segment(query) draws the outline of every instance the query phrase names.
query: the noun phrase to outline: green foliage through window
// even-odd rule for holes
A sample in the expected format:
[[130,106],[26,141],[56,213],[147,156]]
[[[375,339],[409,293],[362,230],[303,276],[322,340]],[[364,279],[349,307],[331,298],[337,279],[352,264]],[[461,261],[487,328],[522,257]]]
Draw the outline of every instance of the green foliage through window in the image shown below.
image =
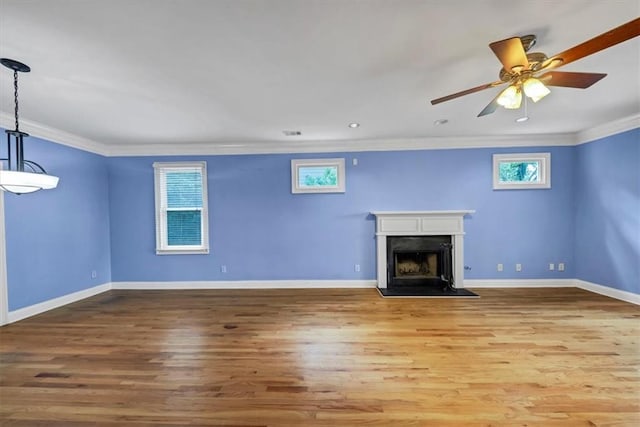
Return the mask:
[[299,167],[299,186],[313,187],[336,186],[338,182],[337,167]]
[[321,159],[291,159],[291,188],[292,194],[301,193],[345,193],[345,158],[323,158]]
[[536,160],[532,162],[499,162],[499,178],[500,182],[539,182],[539,164]]

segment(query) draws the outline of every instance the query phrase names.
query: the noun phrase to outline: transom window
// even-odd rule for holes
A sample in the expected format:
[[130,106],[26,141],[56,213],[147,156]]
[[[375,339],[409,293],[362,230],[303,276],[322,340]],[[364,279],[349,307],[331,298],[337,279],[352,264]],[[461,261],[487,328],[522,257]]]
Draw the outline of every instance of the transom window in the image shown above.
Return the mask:
[[295,159],[291,160],[292,188],[292,193],[345,193],[345,163],[344,158],[337,158],[335,159]]
[[207,194],[207,181],[206,162],[185,162],[177,163],[157,162],[153,164],[154,170],[156,213],[156,254],[180,254],[209,253],[208,233]]
[[547,189],[551,187],[550,164],[550,153],[521,153],[517,154],[497,154],[493,155],[493,188],[498,190],[509,189]]

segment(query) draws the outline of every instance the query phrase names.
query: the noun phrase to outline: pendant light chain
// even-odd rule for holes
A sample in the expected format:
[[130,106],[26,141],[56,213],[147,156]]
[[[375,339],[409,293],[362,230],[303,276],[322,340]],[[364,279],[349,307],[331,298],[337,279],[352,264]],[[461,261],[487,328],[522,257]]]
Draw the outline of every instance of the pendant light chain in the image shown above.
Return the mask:
[[28,73],[32,70],[28,65],[9,58],[0,58],[0,64],[13,70],[14,86],[14,108],[15,130],[4,129],[7,136],[7,157],[0,159],[1,163],[5,163],[9,168],[0,168],[0,190],[19,195],[46,189],[52,189],[57,187],[59,179],[57,176],[49,175],[43,167],[34,161],[24,158],[23,139],[30,135],[19,130],[19,103],[18,72]]
[[18,74],[17,70],[14,70],[14,88],[15,118],[15,130],[19,132],[19,119],[18,121],[19,115],[18,93]]

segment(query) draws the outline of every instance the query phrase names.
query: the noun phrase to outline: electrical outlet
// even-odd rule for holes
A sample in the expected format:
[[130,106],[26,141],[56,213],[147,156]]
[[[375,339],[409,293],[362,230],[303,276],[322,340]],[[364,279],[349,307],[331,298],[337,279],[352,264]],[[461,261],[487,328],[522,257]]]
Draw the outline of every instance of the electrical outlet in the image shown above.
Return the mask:
[[550,271],[554,271],[555,269],[555,265],[554,263],[550,263],[549,265],[549,269]]
[[354,267],[355,272],[360,272],[360,266],[359,264],[355,264]]
[[221,273],[226,273],[227,271],[227,266],[225,265],[221,265],[220,269],[221,271]]
[[565,269],[565,264],[563,263],[558,263],[558,271],[564,271]]
[[97,272],[96,270],[92,270],[91,274],[91,278],[93,279],[97,278]]
[[522,270],[522,264],[518,263],[515,266],[515,268],[517,272],[521,272]]
[[504,266],[502,263],[500,263],[498,264],[497,265],[497,271],[501,272],[502,270],[503,272]]

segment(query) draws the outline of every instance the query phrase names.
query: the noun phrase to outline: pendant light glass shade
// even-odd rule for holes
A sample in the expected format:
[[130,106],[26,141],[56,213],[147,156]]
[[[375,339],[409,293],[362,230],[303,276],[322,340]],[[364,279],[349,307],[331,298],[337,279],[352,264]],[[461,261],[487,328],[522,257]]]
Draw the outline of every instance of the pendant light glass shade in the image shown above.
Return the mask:
[[52,189],[57,187],[59,177],[48,175],[42,166],[35,162],[24,159],[23,139],[29,135],[19,130],[18,113],[18,72],[30,72],[30,67],[20,62],[6,58],[1,58],[0,61],[6,67],[13,70],[14,76],[15,130],[6,130],[7,138],[7,158],[0,158],[0,190],[18,194],[31,193],[43,189]]
[[2,190],[17,194],[22,194],[34,192],[43,189],[51,189],[56,188],[60,178],[42,173],[28,172],[23,172],[4,170],[0,170],[0,187]]

